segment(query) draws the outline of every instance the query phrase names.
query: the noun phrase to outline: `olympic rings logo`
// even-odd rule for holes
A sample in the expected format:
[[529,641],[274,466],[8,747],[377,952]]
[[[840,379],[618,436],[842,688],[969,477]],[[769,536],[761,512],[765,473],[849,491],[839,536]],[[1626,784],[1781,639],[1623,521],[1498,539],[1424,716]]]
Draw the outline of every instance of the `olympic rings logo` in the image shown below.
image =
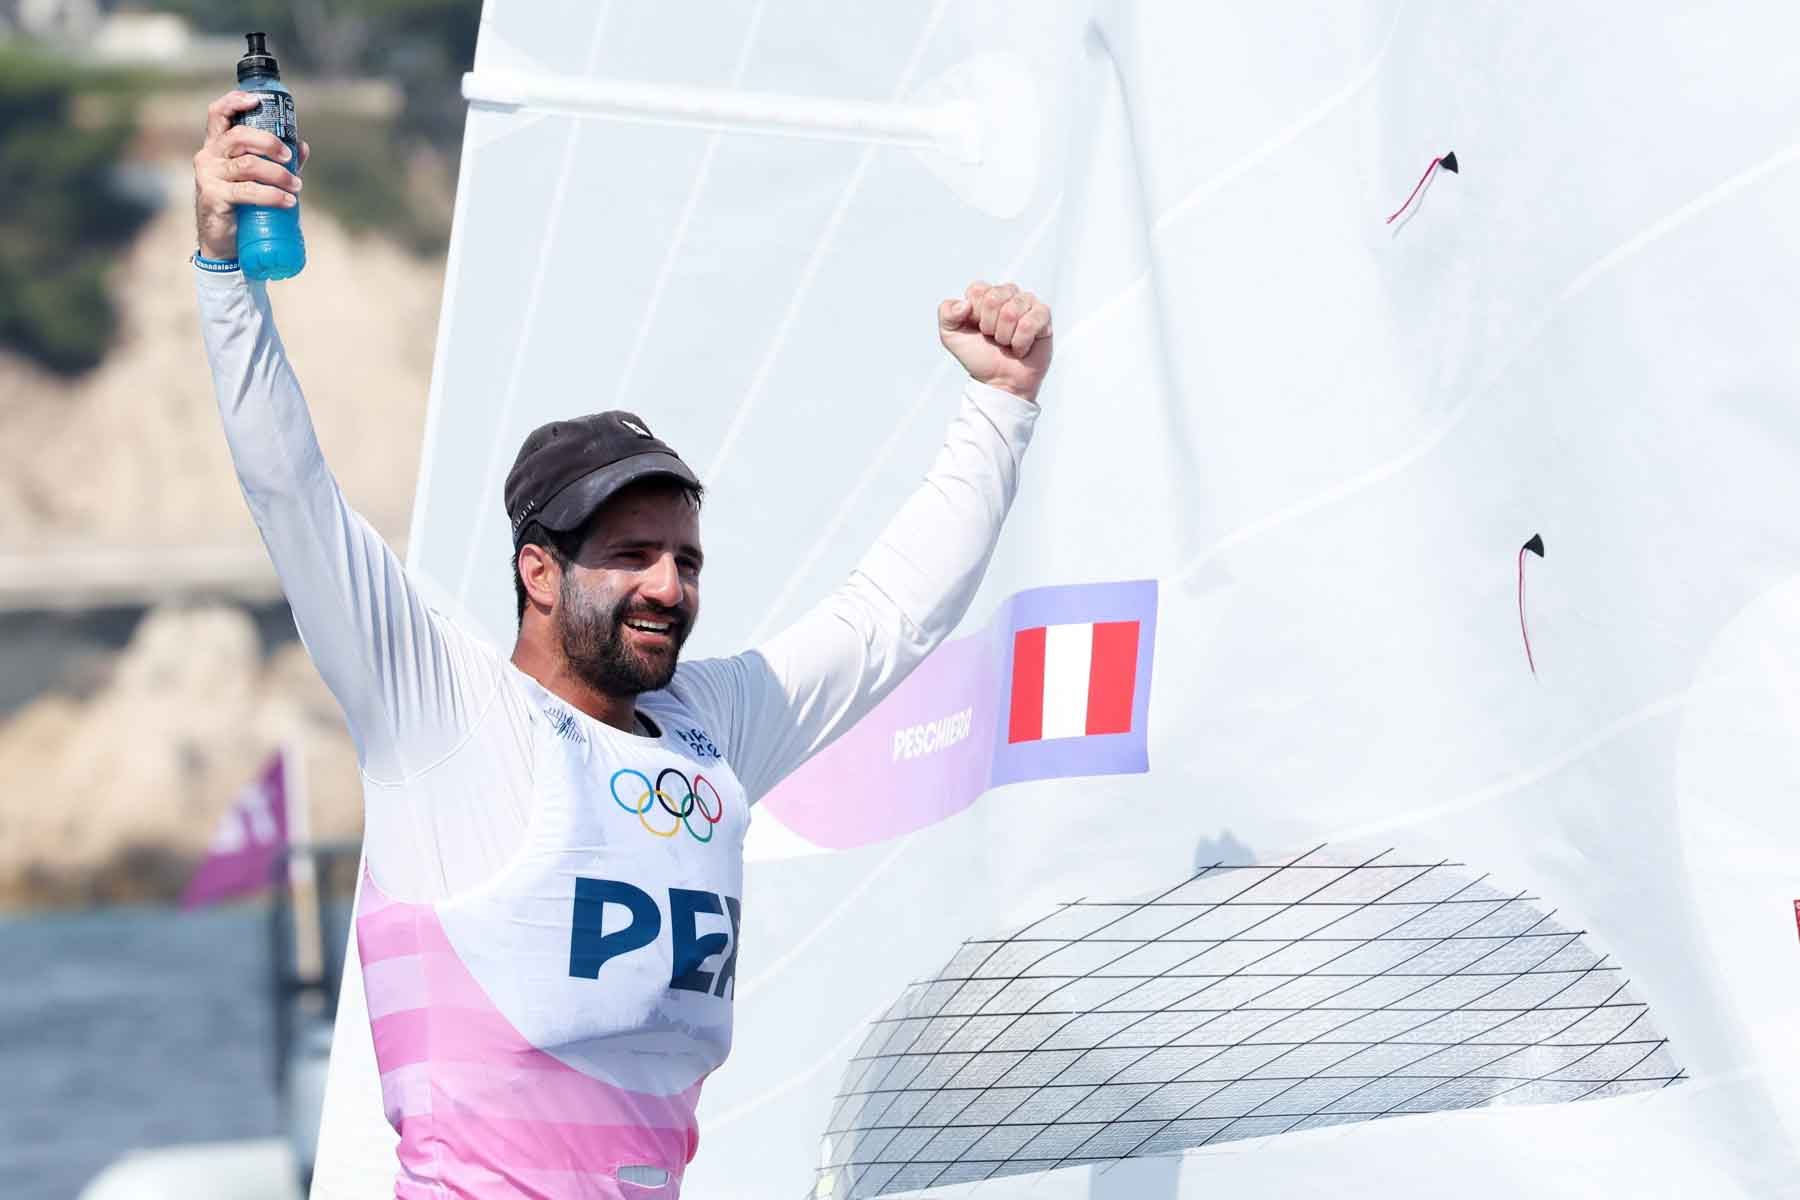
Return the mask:
[[[654,836],[670,839],[684,826],[695,841],[709,843],[723,814],[723,801],[713,784],[697,773],[691,784],[681,771],[670,767],[660,771],[653,786],[649,777],[637,769],[625,768],[616,771],[610,781],[612,796],[622,809],[636,815],[644,828]],[[642,783],[642,789],[631,802],[618,792],[619,781],[629,775]],[[669,828],[659,828],[661,816],[654,825],[650,817],[658,812],[670,818]],[[704,836],[690,819],[697,813],[703,820]],[[671,789],[664,786],[674,781]]]

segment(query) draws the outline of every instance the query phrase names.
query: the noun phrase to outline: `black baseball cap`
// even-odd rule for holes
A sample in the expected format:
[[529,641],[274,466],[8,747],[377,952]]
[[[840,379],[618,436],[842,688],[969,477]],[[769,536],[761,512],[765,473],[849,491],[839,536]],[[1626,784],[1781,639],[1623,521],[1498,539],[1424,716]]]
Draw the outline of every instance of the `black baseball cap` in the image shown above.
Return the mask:
[[615,410],[544,424],[526,437],[505,482],[504,499],[515,546],[526,525],[533,520],[555,533],[579,528],[605,501],[626,485],[651,477],[670,477],[698,490],[699,480],[675,452],[653,434],[637,414]]

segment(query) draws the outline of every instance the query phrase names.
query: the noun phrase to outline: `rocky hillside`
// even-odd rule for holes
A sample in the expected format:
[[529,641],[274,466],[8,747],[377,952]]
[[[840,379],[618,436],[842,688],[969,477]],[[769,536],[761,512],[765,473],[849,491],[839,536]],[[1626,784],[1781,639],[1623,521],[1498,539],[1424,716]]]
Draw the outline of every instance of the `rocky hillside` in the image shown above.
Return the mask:
[[[296,736],[305,746],[317,837],[356,836],[360,804],[353,753],[335,706],[298,645],[289,643],[266,657],[247,611],[196,595],[148,610],[126,649],[74,686],[51,688],[0,722],[0,907],[173,896],[231,795],[275,744]],[[115,277],[125,328],[116,350],[91,374],[69,382],[0,355],[0,551],[12,596],[22,587],[52,602],[83,562],[113,557],[175,572],[197,552],[236,551],[257,568],[258,537],[238,491],[221,435],[200,340],[187,255],[194,245],[184,181],[173,184],[175,200],[148,226]],[[376,240],[352,238],[319,210],[304,216],[310,263],[301,277],[274,286],[275,304],[285,343],[304,383],[325,452],[351,501],[394,543],[404,538],[417,468],[442,271]]]
[[[222,436],[200,341],[188,255],[193,251],[192,213],[178,200],[149,225],[114,278],[124,320],[121,341],[100,367],[73,382],[44,372],[17,358],[0,356],[0,552],[10,556],[78,544],[90,549],[258,545],[258,537],[239,496]],[[412,496],[441,286],[441,271],[375,239],[352,239],[321,210],[303,216],[310,261],[301,276],[271,288],[282,334],[307,393],[322,444],[340,481],[365,515],[382,531],[403,535]]]

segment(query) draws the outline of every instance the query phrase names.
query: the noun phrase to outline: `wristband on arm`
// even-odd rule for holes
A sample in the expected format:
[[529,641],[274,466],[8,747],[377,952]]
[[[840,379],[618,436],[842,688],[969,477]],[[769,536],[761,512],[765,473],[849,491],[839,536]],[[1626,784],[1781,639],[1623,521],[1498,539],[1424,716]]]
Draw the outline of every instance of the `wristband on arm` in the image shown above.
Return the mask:
[[189,260],[197,267],[202,270],[214,273],[229,273],[238,271],[240,267],[239,261],[235,259],[214,259],[208,258],[196,251]]

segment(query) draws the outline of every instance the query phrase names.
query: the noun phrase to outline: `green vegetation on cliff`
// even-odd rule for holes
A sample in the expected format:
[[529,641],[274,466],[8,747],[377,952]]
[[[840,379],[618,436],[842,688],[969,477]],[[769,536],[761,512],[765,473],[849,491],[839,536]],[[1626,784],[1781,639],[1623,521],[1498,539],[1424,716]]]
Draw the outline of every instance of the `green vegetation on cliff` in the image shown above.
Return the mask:
[[[151,0],[138,6],[181,14],[203,33],[230,34],[264,30],[287,75],[297,76],[302,130],[316,152],[307,170],[307,203],[329,211],[352,229],[389,236],[418,254],[439,254],[447,242],[449,203],[464,115],[458,80],[473,60],[481,0]],[[215,78],[171,77],[149,70],[87,68],[61,54],[0,43],[0,348],[14,350],[59,373],[74,374],[98,364],[114,338],[119,319],[108,289],[108,272],[147,218],[152,201],[141,166],[135,182],[130,162],[137,103],[154,90],[230,87],[233,60],[219,62]],[[337,81],[375,78],[398,88],[401,106],[391,117],[307,107],[306,80]]]
[[103,123],[89,127],[75,121],[72,109],[79,92],[118,87],[118,78],[71,70],[69,65],[0,46],[0,340],[54,370],[70,374],[98,363],[115,331],[118,316],[106,288],[106,274],[119,248],[130,241],[150,212],[119,185],[117,171],[133,132],[128,105],[114,105]]

